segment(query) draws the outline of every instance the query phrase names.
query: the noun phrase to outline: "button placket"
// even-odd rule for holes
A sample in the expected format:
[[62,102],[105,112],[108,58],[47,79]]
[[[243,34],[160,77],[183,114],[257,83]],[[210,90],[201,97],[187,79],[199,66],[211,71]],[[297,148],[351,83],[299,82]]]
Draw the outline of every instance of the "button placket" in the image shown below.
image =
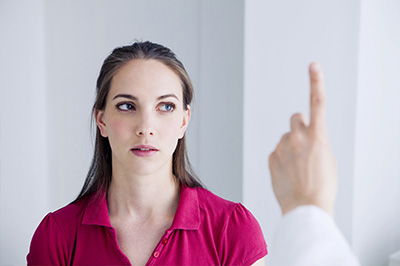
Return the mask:
[[149,261],[148,265],[151,265],[156,262],[155,261],[161,254],[161,253],[168,242],[168,240],[172,232],[170,231],[166,231],[165,233],[160,240],[160,241],[157,246],[153,253],[152,252],[152,257],[151,261]]

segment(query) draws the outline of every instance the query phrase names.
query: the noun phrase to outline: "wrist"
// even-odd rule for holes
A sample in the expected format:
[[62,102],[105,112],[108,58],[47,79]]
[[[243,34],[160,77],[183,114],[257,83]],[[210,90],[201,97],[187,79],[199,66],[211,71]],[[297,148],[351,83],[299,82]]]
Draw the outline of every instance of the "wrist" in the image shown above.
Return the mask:
[[321,209],[331,216],[333,219],[334,217],[334,207],[327,204],[323,204],[318,202],[302,202],[298,201],[300,202],[294,202],[285,204],[283,205],[282,203],[281,208],[282,214],[283,216],[293,210],[301,206],[307,206],[311,205],[317,207]]

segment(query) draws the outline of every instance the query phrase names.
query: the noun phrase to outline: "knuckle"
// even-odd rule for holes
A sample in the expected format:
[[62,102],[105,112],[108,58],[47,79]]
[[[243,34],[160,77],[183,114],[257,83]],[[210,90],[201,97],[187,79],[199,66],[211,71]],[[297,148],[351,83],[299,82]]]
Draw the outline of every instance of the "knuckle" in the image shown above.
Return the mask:
[[302,113],[297,113],[293,114],[291,118],[294,119],[300,119],[304,116],[303,115]]
[[273,165],[276,159],[276,153],[275,151],[271,153],[268,159],[269,165],[269,166]]
[[324,97],[323,96],[318,94],[314,94],[313,96],[312,94],[311,100],[311,104],[316,105],[320,105],[324,103],[325,101]]
[[293,121],[298,119],[299,113],[296,113],[291,116],[291,120]]
[[304,119],[304,115],[301,113],[296,113],[292,115],[291,118],[291,122],[293,123],[302,122]]
[[280,160],[284,157],[284,148],[282,147],[286,144],[279,143],[281,144],[279,145],[274,153],[274,156],[272,158],[272,162],[276,162],[275,163]]
[[280,163],[280,157],[279,152],[273,151],[275,152],[271,153],[268,159],[268,163],[269,165],[270,171],[272,171],[276,170]]
[[284,142],[286,142],[287,138],[288,139],[290,135],[289,131],[288,133],[285,133],[281,138],[281,143]]
[[310,76],[312,82],[317,83],[321,81],[321,79],[320,75],[317,75],[315,74]]
[[291,127],[292,131],[295,131],[300,130],[305,127],[306,127],[306,118],[304,114],[302,113],[296,113],[292,115],[291,118],[290,123],[291,121]]
[[303,146],[304,142],[304,137],[302,133],[298,132],[292,132],[289,139],[289,144],[292,149],[297,151],[297,150]]

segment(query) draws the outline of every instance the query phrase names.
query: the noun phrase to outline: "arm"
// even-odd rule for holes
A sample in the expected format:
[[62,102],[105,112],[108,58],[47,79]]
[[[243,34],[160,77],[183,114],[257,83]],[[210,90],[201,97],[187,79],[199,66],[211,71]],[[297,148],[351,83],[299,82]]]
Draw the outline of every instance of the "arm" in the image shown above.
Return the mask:
[[[275,258],[274,265],[358,265],[352,252],[333,220],[333,209],[336,196],[337,177],[336,172],[336,163],[330,148],[327,133],[325,109],[325,92],[322,71],[318,63],[312,63],[310,67],[310,122],[308,126],[305,116],[301,114],[294,114],[291,119],[291,131],[283,136],[279,144],[269,158],[269,162],[273,189],[284,216],[276,234],[276,246],[271,246],[271,256]],[[339,260],[343,257],[344,261],[335,261],[335,258]],[[307,207],[303,205],[313,205]]]
[[303,266],[316,265],[320,266],[337,265],[358,266],[359,262],[352,252],[350,247],[338,228],[330,215],[325,211],[314,205],[304,205],[298,207],[284,215],[275,233],[274,243],[269,260],[270,265],[290,265]]
[[31,242],[29,254],[27,256],[27,265],[68,265],[68,249],[67,244],[58,226],[51,213],[44,218],[36,230],[34,234]]
[[236,205],[229,217],[226,221],[224,227],[221,237],[220,244],[219,256],[221,259],[221,265],[253,265],[266,256],[268,252],[266,243],[260,226],[258,222],[249,210],[248,210],[241,204],[236,204]]

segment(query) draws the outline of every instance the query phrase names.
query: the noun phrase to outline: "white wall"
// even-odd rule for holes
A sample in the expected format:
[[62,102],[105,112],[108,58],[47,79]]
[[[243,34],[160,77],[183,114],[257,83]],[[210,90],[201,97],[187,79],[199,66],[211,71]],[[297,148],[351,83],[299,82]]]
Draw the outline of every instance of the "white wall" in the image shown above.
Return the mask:
[[315,60],[321,62],[325,71],[328,102],[328,128],[333,150],[338,160],[339,190],[336,212],[337,221],[365,265],[386,265],[388,254],[400,248],[400,217],[398,203],[400,145],[398,139],[400,129],[399,90],[399,4],[394,0],[287,1],[235,0],[214,1],[208,0],[94,1],[56,1],[46,0],[22,1],[2,0],[0,4],[0,185],[0,265],[23,265],[33,231],[44,215],[69,203],[78,193],[83,183],[92,155],[89,121],[96,80],[102,61],[117,46],[130,43],[135,39],[159,42],[172,48],[183,62],[193,80],[196,92],[193,116],[189,130],[189,149],[195,169],[210,189],[228,199],[244,202],[260,221],[268,243],[272,240],[274,228],[281,215],[269,182],[268,157],[283,133],[289,130],[289,119],[292,113],[301,112],[308,114],[308,92],[307,64]]
[[[82,178],[86,173],[92,155],[88,128],[90,111],[92,104],[95,83],[102,61],[114,47],[131,42],[135,39],[159,42],[172,48],[184,63],[194,83],[195,89],[194,115],[189,130],[189,149],[195,170],[208,188],[222,196],[237,201],[241,201],[242,145],[242,126],[243,28],[243,1],[180,1],[113,2],[105,1],[87,1],[76,10],[76,1],[46,2],[46,38],[48,75],[48,101],[49,141],[50,167],[52,208],[56,208],[73,199],[82,185]],[[225,9],[229,2],[229,12]],[[225,20],[219,20],[223,14]]]
[[[181,59],[196,84],[198,80],[199,18],[197,1],[101,1],[93,0],[91,1],[46,1],[46,31],[47,63],[48,69],[47,76],[49,136],[50,171],[51,197],[51,209],[56,209],[66,204],[74,199],[80,191],[88,169],[92,155],[92,150],[90,128],[90,112],[93,104],[96,80],[103,61],[115,47],[132,43],[135,39],[142,40],[150,40],[169,46]],[[197,158],[197,145],[192,140],[190,148],[194,151],[194,163]],[[191,123],[196,130],[197,119],[193,119]],[[188,134],[197,133],[190,128]]]
[[355,163],[354,182],[353,245],[361,260],[361,265],[388,265],[389,255],[400,249],[400,118],[400,2],[396,0],[377,1],[373,0],[363,0],[361,8],[361,20],[358,79],[356,128],[355,135]]
[[46,136],[45,81],[43,4],[40,0],[30,1],[13,1],[0,1],[0,121],[0,248],[0,265],[23,265],[32,234],[40,220],[48,209],[48,195],[49,187],[47,177],[47,167]]
[[307,65],[314,60],[321,62],[325,72],[328,105],[327,109],[328,129],[333,151],[337,159],[339,180],[336,219],[340,227],[360,258],[362,265],[388,265],[388,255],[400,248],[400,177],[400,140],[400,104],[400,47],[400,3],[394,0],[336,1],[246,1],[245,19],[244,114],[244,175],[244,202],[255,213],[262,225],[267,241],[271,242],[275,226],[280,218],[280,211],[271,187],[268,166],[268,155],[275,148],[283,133],[288,132],[290,115],[298,111],[308,114],[309,93]]
[[204,180],[207,187],[221,196],[234,201],[242,201],[242,146],[243,138],[242,134],[243,120],[243,57],[244,3],[240,0],[228,0],[220,1],[209,0],[201,2],[199,61],[199,83],[197,88],[199,121],[199,127],[197,139],[199,153],[198,170],[200,177]]
[[243,1],[237,0],[211,1],[162,0],[140,1],[77,1],[54,1],[50,0],[18,1],[0,1],[0,51],[1,73],[0,145],[1,225],[0,264],[19,265],[25,264],[25,258],[33,232],[44,215],[69,203],[76,197],[82,186],[91,160],[92,150],[90,126],[90,113],[94,98],[96,80],[103,60],[115,47],[131,43],[136,39],[158,42],[171,48],[183,62],[194,83],[195,93],[191,124],[188,131],[189,152],[195,169],[208,188],[227,199],[241,201],[242,143],[242,115],[241,100],[242,96],[243,26]]
[[272,190],[268,165],[268,156],[274,150],[282,135],[290,130],[289,123],[290,116],[298,111],[309,115],[309,97],[308,64],[313,61],[319,61],[324,68],[326,81],[328,129],[332,148],[338,162],[339,190],[336,212],[337,221],[347,237],[350,238],[351,224],[354,151],[354,142],[357,78],[358,29],[359,25],[359,1],[254,1],[246,1],[245,30],[244,129],[244,152],[243,191],[245,204],[255,213],[262,225],[267,240],[272,240],[275,225],[280,220],[280,211]]
[[[193,114],[188,136],[190,154],[195,170],[207,186],[216,193],[233,200],[241,201],[241,135],[242,119],[241,98],[242,94],[243,26],[243,4],[239,1],[230,1],[230,11],[226,12],[227,1],[184,1],[178,1],[114,2],[104,1],[87,1],[76,10],[76,2],[66,1],[56,2],[46,1],[46,35],[48,75],[48,101],[49,141],[50,167],[52,208],[54,209],[72,200],[81,188],[83,178],[86,174],[92,153],[89,135],[89,117],[97,75],[103,60],[114,47],[131,42],[135,39],[156,41],[170,47],[184,63],[194,83],[195,95]],[[226,104],[240,107],[233,110],[226,108]],[[223,158],[228,151],[232,156]],[[223,12],[225,20],[221,21],[220,17]],[[235,147],[230,143],[238,143]]]

